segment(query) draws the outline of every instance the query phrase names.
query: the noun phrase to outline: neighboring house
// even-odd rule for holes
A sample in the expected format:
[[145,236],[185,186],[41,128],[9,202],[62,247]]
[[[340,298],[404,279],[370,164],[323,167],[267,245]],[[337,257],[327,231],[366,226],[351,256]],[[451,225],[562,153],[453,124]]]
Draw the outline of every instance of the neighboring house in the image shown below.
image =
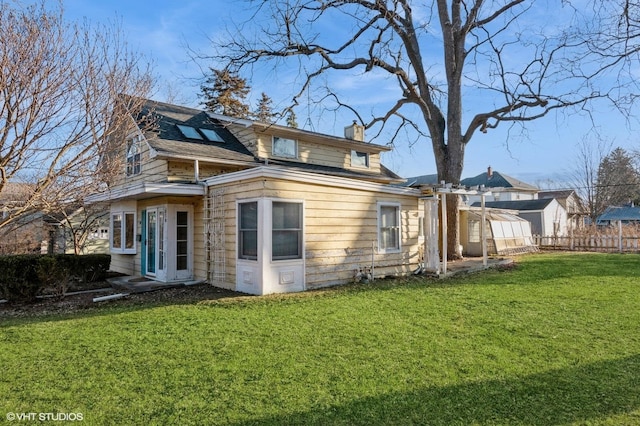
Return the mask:
[[540,191],[538,194],[538,199],[555,199],[566,209],[568,223],[567,225],[569,232],[584,228],[587,219],[589,215],[588,211],[585,207],[583,202],[574,190],[550,190],[546,191]]
[[83,208],[73,208],[65,214],[46,215],[46,220],[53,231],[50,236],[46,253],[57,253],[76,254],[76,244],[78,247],[78,254],[105,254],[109,253],[109,213],[104,211],[100,212],[89,212]]
[[[46,253],[50,236],[51,228],[41,212],[29,212],[12,219],[11,223],[6,223],[0,231],[0,254],[5,255],[9,254],[40,253],[43,248]],[[8,220],[12,215],[16,215],[27,203],[33,191],[33,185],[24,183],[6,182],[0,193],[0,222]]]
[[611,226],[620,223],[624,225],[631,224],[640,224],[640,207],[633,206],[624,206],[620,207],[614,206],[607,207],[604,213],[597,217],[596,224],[599,226]]
[[421,191],[396,185],[404,180],[380,164],[380,153],[391,148],[364,142],[364,127],[353,125],[345,128],[345,137],[336,137],[283,126],[227,117],[173,105],[148,101],[143,115],[154,120],[152,131],[132,130],[122,142],[121,155],[127,160],[119,181],[106,192],[89,196],[89,202],[110,202],[110,234],[111,270],[130,275],[143,275],[159,281],[205,280],[216,286],[253,294],[299,291],[352,281],[358,270],[373,269],[375,276],[410,274],[419,264],[419,237],[422,212]]
[[[491,196],[487,197],[487,201],[508,201],[531,200],[536,199],[539,189],[536,187],[504,174],[492,170],[489,166],[486,172],[478,175],[474,177],[462,179],[460,185],[471,188],[479,188],[483,187],[491,190]],[[480,201],[480,196],[470,196],[466,204],[470,205]]]
[[[531,231],[533,235],[538,235],[548,237],[567,236],[567,213],[564,207],[555,199],[532,199],[534,200],[510,201],[498,201],[486,202],[485,206],[492,209],[509,210],[516,212],[517,216],[527,220],[531,223]],[[480,203],[476,202],[471,207],[479,207]]]

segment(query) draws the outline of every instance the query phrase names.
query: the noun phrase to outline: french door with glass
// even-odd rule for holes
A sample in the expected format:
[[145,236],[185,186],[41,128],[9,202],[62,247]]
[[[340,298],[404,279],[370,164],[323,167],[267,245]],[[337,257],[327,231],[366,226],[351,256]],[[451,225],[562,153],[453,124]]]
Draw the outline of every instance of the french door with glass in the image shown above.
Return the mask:
[[170,205],[149,207],[143,213],[143,224],[142,274],[154,278],[160,281],[171,281],[189,279],[193,278],[193,208],[189,205]]

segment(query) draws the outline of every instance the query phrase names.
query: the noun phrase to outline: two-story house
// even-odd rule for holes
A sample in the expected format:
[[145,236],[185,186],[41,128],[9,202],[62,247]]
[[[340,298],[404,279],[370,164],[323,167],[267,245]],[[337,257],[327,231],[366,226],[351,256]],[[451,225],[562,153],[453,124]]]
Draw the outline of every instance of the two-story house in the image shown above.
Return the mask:
[[420,190],[394,185],[403,180],[380,163],[380,154],[391,148],[364,142],[364,127],[353,125],[345,127],[345,137],[336,137],[278,125],[222,116],[170,104],[148,101],[142,115],[131,122],[153,124],[133,126],[116,146],[124,159],[121,176],[107,191],[90,197],[89,202],[108,202],[110,206],[110,234],[111,270],[130,275],[141,275],[160,281],[205,280],[216,286],[253,294],[298,291],[349,282],[358,270],[373,269],[375,276],[408,274],[417,267],[421,211]]

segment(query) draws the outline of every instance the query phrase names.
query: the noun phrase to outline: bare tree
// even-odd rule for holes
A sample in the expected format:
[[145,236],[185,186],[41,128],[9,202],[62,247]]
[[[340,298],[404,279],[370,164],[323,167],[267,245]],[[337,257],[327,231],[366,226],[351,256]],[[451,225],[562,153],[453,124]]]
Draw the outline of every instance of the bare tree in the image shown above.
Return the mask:
[[598,195],[598,171],[603,159],[607,157],[611,151],[612,147],[612,143],[603,139],[593,140],[584,138],[577,147],[577,153],[574,160],[574,164],[572,168],[569,172],[571,185],[576,189],[576,192],[583,202],[587,210],[592,223],[595,223],[596,219],[604,210],[605,206],[601,204],[601,199]]
[[[35,212],[47,213],[64,209],[68,204],[81,202],[86,194],[97,191],[104,176],[97,176],[98,162],[114,132],[129,124],[130,112],[139,108],[143,97],[147,97],[153,82],[148,65],[141,62],[140,55],[130,50],[122,39],[123,33],[117,24],[109,26],[93,26],[87,22],[69,23],[65,21],[61,4],[53,5],[44,0],[24,8],[13,7],[7,1],[0,4],[0,195],[8,183],[20,183],[29,188],[25,197],[18,202],[3,206],[5,214],[0,219],[0,230],[18,219]],[[122,94],[131,95],[123,99]]]
[[[216,43],[216,53],[210,58],[237,71],[251,71],[257,63],[272,60],[275,66],[295,65],[302,76],[298,91],[293,94],[293,106],[314,87],[327,85],[334,73],[357,76],[386,75],[397,84],[395,102],[371,106],[370,116],[366,116],[342,100],[339,92],[327,86],[330,95],[323,97],[354,113],[366,128],[374,130],[374,138],[386,136],[389,143],[412,132],[413,138],[430,138],[439,179],[456,185],[460,182],[466,147],[478,130],[485,133],[501,125],[525,124],[560,109],[588,110],[590,101],[601,99],[613,100],[619,108],[628,111],[633,100],[626,87],[634,81],[628,74],[628,57],[638,50],[630,43],[625,46],[621,41],[630,40],[628,32],[636,29],[637,6],[628,2],[595,2],[585,11],[573,7],[570,0],[549,2],[549,7],[558,9],[535,15],[546,3],[521,0],[484,1],[434,0],[423,5],[409,0],[345,0],[278,2],[262,0],[251,2],[257,7],[253,22],[266,15],[271,16],[258,31],[261,36],[235,31],[229,39]],[[457,202],[449,202],[448,256],[456,258],[459,242]],[[549,26],[539,18],[557,12],[568,16],[561,26]],[[465,99],[482,99],[481,103],[472,104]]]

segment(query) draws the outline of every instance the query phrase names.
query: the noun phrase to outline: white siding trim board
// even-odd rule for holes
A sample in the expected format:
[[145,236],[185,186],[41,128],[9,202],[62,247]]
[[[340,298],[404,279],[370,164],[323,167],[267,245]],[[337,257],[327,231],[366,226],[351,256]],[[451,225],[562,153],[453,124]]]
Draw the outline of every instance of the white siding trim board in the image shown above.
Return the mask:
[[422,194],[419,189],[395,186],[375,183],[349,178],[338,177],[298,171],[289,170],[281,168],[261,166],[253,169],[240,171],[212,177],[204,180],[205,185],[210,186],[233,183],[242,180],[264,178],[269,178],[287,180],[304,183],[351,189],[372,192],[385,193],[397,195],[413,196],[420,197]]

